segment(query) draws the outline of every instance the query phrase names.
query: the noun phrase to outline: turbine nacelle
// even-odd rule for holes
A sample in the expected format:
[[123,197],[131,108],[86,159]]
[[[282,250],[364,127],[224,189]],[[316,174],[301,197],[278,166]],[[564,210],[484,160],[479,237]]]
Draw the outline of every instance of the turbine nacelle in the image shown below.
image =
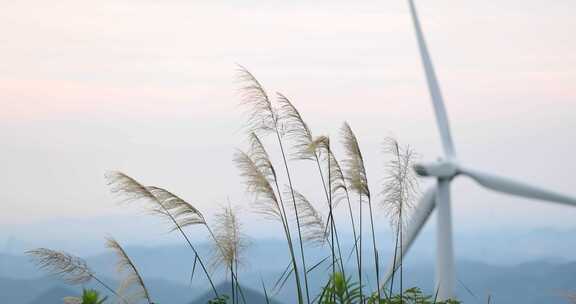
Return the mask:
[[458,166],[455,162],[447,160],[438,160],[440,161],[429,163],[419,163],[414,165],[414,169],[417,174],[424,177],[435,177],[441,179],[451,179],[459,173]]

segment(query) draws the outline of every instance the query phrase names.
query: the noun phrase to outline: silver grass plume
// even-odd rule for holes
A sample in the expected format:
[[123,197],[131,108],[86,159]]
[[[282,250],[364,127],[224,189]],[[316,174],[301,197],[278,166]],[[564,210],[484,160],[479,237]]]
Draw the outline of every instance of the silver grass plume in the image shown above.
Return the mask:
[[148,207],[151,212],[162,216],[171,221],[176,221],[178,225],[174,224],[171,231],[177,230],[178,226],[182,227],[199,224],[205,224],[205,219],[201,212],[196,208],[178,196],[164,189],[153,186],[145,186],[129,176],[121,172],[114,171],[106,174],[107,180],[112,192],[124,196],[123,202],[131,202],[141,200],[148,203]]
[[221,212],[220,212],[215,215],[214,234],[213,236],[215,249],[213,250],[214,254],[212,264],[216,268],[223,266],[227,268],[236,268],[238,264],[242,264],[242,252],[246,249],[248,244],[245,236],[241,231],[241,225],[239,222],[235,209],[230,206],[222,208]]
[[[315,244],[323,245],[328,239],[329,232],[325,225],[325,221],[321,214],[305,196],[294,189],[294,196],[296,200],[295,205],[298,210],[298,214],[303,234],[303,240],[310,243]],[[284,191],[286,193],[285,197],[289,197],[291,188],[287,187]]]
[[[253,132],[272,133],[276,135],[283,159],[289,184],[292,185],[286,157],[281,138],[283,132],[278,123],[278,118],[276,110],[272,106],[270,99],[261,84],[245,69],[241,67],[239,75],[240,80],[245,84],[242,90],[243,104],[248,105],[252,107],[248,121],[248,126]],[[298,303],[303,304],[302,291],[290,234],[286,218],[284,207],[280,198],[281,217],[286,235],[287,240],[289,244],[296,283],[298,295]],[[306,285],[306,295],[309,303],[308,285],[307,281],[305,260],[300,229],[298,224],[298,229],[301,255]],[[278,183],[274,182],[278,192]],[[279,197],[282,194],[278,193]],[[276,204],[278,207],[278,200]]]
[[[141,200],[148,203],[148,208],[153,214],[161,216],[173,224],[172,231],[178,230],[186,241],[198,260],[216,296],[219,295],[214,285],[211,277],[208,271],[198,253],[183,229],[181,224],[185,225],[206,224],[202,215],[197,209],[180,198],[166,190],[156,187],[148,187],[144,186],[134,179],[123,173],[115,171],[106,174],[107,181],[111,188],[111,192],[125,196],[124,202],[131,202]],[[179,215],[177,219],[174,215],[173,212]]]
[[[360,204],[362,203],[362,197],[365,196],[368,206],[374,256],[376,283],[380,287],[379,262],[375,233],[373,210],[371,202],[371,197],[368,185],[367,176],[363,157],[359,145],[358,141],[349,124],[345,122],[341,130],[344,148],[348,158],[345,160],[346,176],[348,180],[349,189],[357,192],[359,197]],[[362,205],[360,205],[359,233],[359,251],[358,249],[360,285],[362,285],[361,280],[361,276],[362,240]],[[381,293],[380,289],[377,289],[378,301],[381,299]]]
[[330,163],[330,182],[332,194],[332,199],[334,206],[337,206],[340,201],[346,198],[347,192],[348,190],[346,184],[346,180],[342,169],[338,161],[331,150],[329,153]]
[[249,155],[257,167],[262,173],[270,183],[275,183],[277,180],[276,172],[272,163],[270,157],[260,139],[256,134],[252,132],[248,135],[249,147]]
[[247,188],[247,191],[255,196],[255,200],[256,210],[260,213],[270,218],[284,222],[280,204],[271,184],[271,179],[275,180],[275,173],[266,152],[263,148],[255,134],[251,133],[251,140],[252,147],[250,153],[250,155],[242,151],[237,151],[234,157],[234,161],[240,171],[240,175],[244,178],[244,183]]
[[355,191],[362,195],[370,198],[370,192],[368,186],[367,177],[363,158],[358,141],[349,124],[345,122],[341,129],[342,141],[346,154],[348,158],[344,161],[345,173],[350,189]]
[[[383,189],[381,194],[383,198],[382,203],[391,222],[393,228],[397,229],[401,213],[404,218],[413,207],[416,199],[419,194],[419,182],[412,168],[416,157],[415,151],[409,146],[400,146],[398,142],[393,138],[386,138],[384,142],[384,152],[392,158],[386,163],[387,174],[384,179]],[[406,224],[403,221],[402,225]]]
[[110,187],[112,193],[120,195],[124,198],[122,202],[132,202],[142,200],[150,203],[151,211],[154,212],[158,212],[162,209],[160,203],[152,193],[143,185],[131,177],[121,172],[115,171],[111,171],[106,174],[107,183]]
[[152,303],[148,290],[146,287],[144,282],[135,265],[125,251],[117,241],[112,238],[107,238],[106,247],[112,250],[116,255],[118,259],[116,267],[119,274],[124,275],[119,288],[118,292],[123,295],[132,302],[136,303],[141,300],[145,300],[150,304]]
[[252,132],[272,132],[276,130],[277,122],[277,114],[266,91],[258,80],[245,68],[239,65],[237,76],[242,85],[240,92],[242,104],[250,107],[250,111],[248,113],[248,129]]
[[[317,162],[326,195],[327,203],[331,204],[330,208],[335,208],[338,202],[343,199],[343,195],[335,195],[341,188],[339,183],[333,184],[338,181],[338,176],[331,176],[335,171],[332,165],[332,161],[335,160],[330,149],[330,139],[326,136],[313,137],[310,129],[303,119],[299,111],[288,98],[280,93],[277,93],[278,97],[279,111],[279,118],[286,138],[292,142],[293,151],[291,154],[292,159],[311,160]],[[327,182],[320,164],[321,160],[326,160],[329,165],[328,180]],[[328,220],[331,221],[333,217],[329,216]],[[300,198],[294,197],[297,202]],[[340,169],[339,164],[335,170]],[[329,221],[328,225],[331,225]]]
[[173,225],[171,232],[187,226],[198,225],[207,225],[203,215],[199,210],[189,203],[176,195],[162,188],[151,186],[145,187],[154,197],[163,208],[154,210],[157,212],[168,217],[172,216],[177,223]]
[[335,208],[340,201],[344,199],[347,190],[346,181],[343,170],[330,147],[330,139],[326,136],[319,136],[314,138],[311,145],[313,148],[317,150],[322,159],[326,159],[327,162],[329,162],[329,178],[330,188],[332,196],[332,203]]
[[[293,151],[291,154],[292,159],[309,160],[320,162],[320,160],[327,160],[330,164],[330,183],[332,191],[332,202],[334,207],[339,200],[334,200],[334,194],[340,191],[345,184],[340,182],[340,177],[344,178],[341,169],[335,158],[332,154],[330,147],[330,139],[326,136],[321,136],[313,137],[310,129],[303,119],[299,111],[292,103],[289,99],[280,93],[277,93],[278,97],[279,111],[279,120],[284,131],[284,136],[292,142]],[[336,164],[336,169],[331,165]]]
[[343,171],[337,159],[331,149],[328,149],[328,154],[331,166],[330,167],[330,185],[332,193],[332,200],[335,207],[340,201],[344,200],[346,201],[350,218],[350,223],[352,227],[352,231],[354,239],[354,251],[356,255],[356,259],[358,264],[359,276],[361,276],[361,269],[359,253],[357,245],[358,239],[356,224],[353,213],[352,209],[352,205],[349,194],[345,176]]
[[[83,259],[65,252],[53,250],[45,248],[37,248],[37,249],[26,251],[25,253],[30,256],[39,268],[48,271],[50,274],[58,276],[64,281],[70,284],[84,284],[90,281],[94,280],[104,288],[116,296],[119,300],[125,304],[129,304],[127,300],[124,298],[108,285],[98,278]],[[70,300],[74,298],[71,296]]]
[[330,147],[330,139],[326,136],[321,136],[313,137],[311,131],[298,110],[287,97],[278,92],[279,114],[279,121],[281,122],[286,138],[292,141],[292,145],[293,151],[291,155],[293,159],[308,160],[317,161],[324,160],[330,163],[329,169],[330,185],[333,207],[336,207],[339,201],[343,199],[343,195],[337,195],[340,191],[346,187],[343,173],[339,164],[334,156]]
[[316,145],[322,143],[315,140],[314,139],[308,126],[304,121],[300,113],[287,97],[277,92],[277,100],[279,105],[278,112],[278,119],[281,124],[284,136],[291,141],[293,150],[291,153],[291,159],[312,160],[316,160],[318,156],[317,152],[319,147]]
[[30,256],[39,268],[59,277],[66,282],[70,284],[83,284],[89,282],[93,277],[93,272],[84,260],[80,258],[62,251],[58,251],[44,248],[38,248],[32,250],[26,251],[26,254]]
[[63,299],[63,303],[66,304],[82,304],[83,302],[83,300],[81,298],[77,297],[64,297]]

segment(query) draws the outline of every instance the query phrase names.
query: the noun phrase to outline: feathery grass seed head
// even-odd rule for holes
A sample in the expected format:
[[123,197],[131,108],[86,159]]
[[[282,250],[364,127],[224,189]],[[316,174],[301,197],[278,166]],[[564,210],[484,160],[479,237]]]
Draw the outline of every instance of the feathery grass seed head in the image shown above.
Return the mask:
[[230,206],[222,208],[222,210],[215,215],[214,234],[214,243],[215,249],[212,263],[214,267],[218,267],[222,266],[229,267],[234,267],[237,265],[242,264],[242,255],[248,244],[245,236],[241,231],[241,224],[239,223],[236,210]]
[[[325,222],[322,215],[304,195],[296,190],[294,192],[295,204],[289,204],[292,206],[296,206],[300,223],[302,230],[302,236],[303,240],[312,244],[323,244],[327,241],[328,235],[328,229],[326,229]],[[291,190],[288,186],[284,191],[286,197],[290,197]],[[297,215],[294,209],[294,217]]]
[[397,227],[400,213],[406,216],[413,207],[415,201],[419,194],[419,183],[416,175],[412,168],[416,158],[416,152],[409,146],[401,146],[394,138],[386,138],[384,142],[384,151],[390,158],[386,165],[386,169],[387,174],[384,179],[383,189],[381,193],[382,197],[382,203],[389,217],[393,227]]
[[242,98],[241,104],[249,107],[247,125],[248,129],[252,132],[260,132],[265,133],[275,131],[277,124],[277,114],[266,91],[259,81],[245,68],[239,65],[237,77],[242,86],[240,90],[241,100]]
[[123,275],[118,292],[120,294],[131,302],[138,302],[145,299],[148,303],[152,303],[149,293],[142,278],[135,265],[121,245],[113,238],[108,238],[106,242],[106,247],[110,249],[114,252],[118,259],[116,267],[119,274]]
[[349,124],[345,122],[341,130],[342,141],[347,157],[344,161],[345,175],[348,181],[349,189],[354,191],[369,198],[370,194],[364,162],[358,141]]
[[70,284],[81,284],[89,282],[93,277],[93,273],[85,261],[82,259],[62,251],[58,251],[45,248],[37,248],[37,249],[26,251],[26,254],[30,256],[39,268],[59,277],[66,282]]

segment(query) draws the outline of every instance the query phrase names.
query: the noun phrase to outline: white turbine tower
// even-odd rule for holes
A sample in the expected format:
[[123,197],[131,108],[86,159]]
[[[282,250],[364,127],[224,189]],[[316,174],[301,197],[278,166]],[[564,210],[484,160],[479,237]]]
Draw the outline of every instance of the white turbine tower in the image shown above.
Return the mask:
[[[405,254],[435,208],[437,209],[437,246],[436,269],[436,289],[439,301],[454,297],[455,281],[455,271],[453,247],[450,190],[451,181],[458,175],[464,175],[471,178],[481,185],[492,190],[508,194],[533,199],[569,205],[576,206],[576,198],[556,193],[540,188],[466,167],[461,165],[457,159],[451,135],[447,116],[441,92],[427,48],[413,0],[408,0],[415,30],[416,36],[429,90],[444,151],[444,157],[436,162],[425,164],[417,164],[414,169],[419,175],[435,178],[437,184],[426,191],[417,205],[407,226],[401,252]],[[384,280],[384,286],[399,267],[402,256],[397,256],[396,261],[392,261],[390,268]],[[397,265],[394,270],[392,265]]]

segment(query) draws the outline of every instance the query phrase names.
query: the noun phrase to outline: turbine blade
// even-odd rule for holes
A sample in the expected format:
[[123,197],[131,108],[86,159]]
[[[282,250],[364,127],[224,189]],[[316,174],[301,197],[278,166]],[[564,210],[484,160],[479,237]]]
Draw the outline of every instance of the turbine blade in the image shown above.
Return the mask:
[[[407,252],[418,234],[430,216],[435,206],[435,202],[437,187],[433,186],[427,190],[421,198],[410,217],[410,221],[407,226],[403,239],[402,250],[402,255],[406,255]],[[384,288],[400,265],[401,258],[400,254],[396,254],[396,260],[392,259],[387,273],[384,278],[381,288]]]
[[569,205],[576,206],[576,198],[554,192],[520,182],[515,181],[511,179],[502,177],[487,173],[465,168],[460,168],[460,173],[473,179],[481,185],[487,188],[500,192],[517,196],[533,199],[546,201]]
[[426,43],[421,27],[413,0],[409,0],[411,14],[421,57],[421,59],[425,72],[430,95],[433,103],[436,119],[442,142],[444,151],[448,158],[453,158],[455,155],[455,150],[451,136],[449,122],[440,88],[438,82],[430,56],[427,48]]

